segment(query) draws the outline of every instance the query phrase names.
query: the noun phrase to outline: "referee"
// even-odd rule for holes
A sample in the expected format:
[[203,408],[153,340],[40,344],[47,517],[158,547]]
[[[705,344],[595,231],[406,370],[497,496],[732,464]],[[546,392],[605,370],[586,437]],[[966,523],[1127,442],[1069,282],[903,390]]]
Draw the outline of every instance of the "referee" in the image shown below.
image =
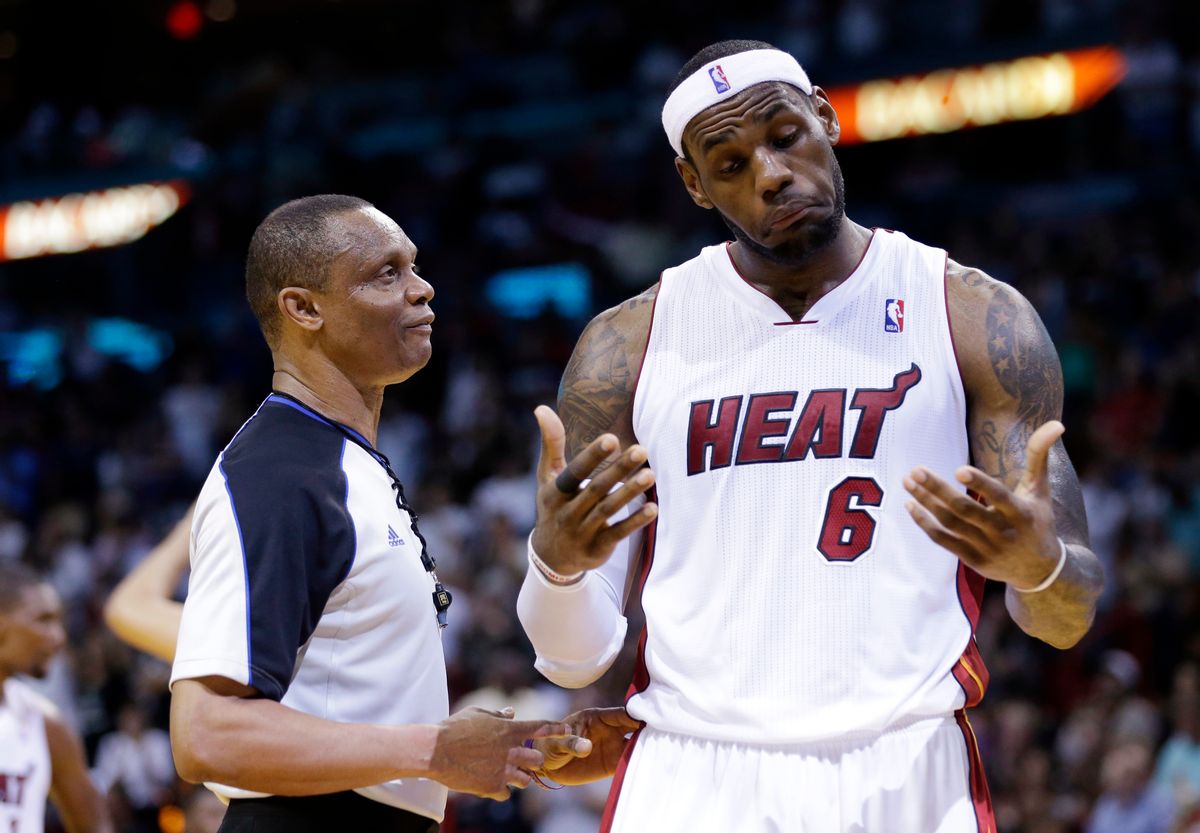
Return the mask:
[[470,709],[449,718],[446,674],[440,634],[450,606],[401,487],[387,460],[374,446],[384,388],[412,377],[430,359],[433,288],[415,272],[416,248],[395,222],[361,199],[327,194],[289,202],[268,215],[253,235],[246,266],[247,296],[273,354],[273,391],[219,456],[197,501],[191,532],[192,570],[172,674],[171,738],[178,770],[187,781],[204,782],[230,803],[221,832],[435,831],[444,811],[448,788],[496,798],[506,798],[508,785],[523,787],[543,762],[542,751],[524,747],[530,737],[557,737],[558,753],[588,750],[564,725],[508,719],[512,716]]

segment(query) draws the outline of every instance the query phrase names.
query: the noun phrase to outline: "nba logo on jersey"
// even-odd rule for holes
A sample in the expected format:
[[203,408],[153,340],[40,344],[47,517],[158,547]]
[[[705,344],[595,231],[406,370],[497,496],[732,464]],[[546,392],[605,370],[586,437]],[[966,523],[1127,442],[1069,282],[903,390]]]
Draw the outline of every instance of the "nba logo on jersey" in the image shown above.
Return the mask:
[[714,85],[716,92],[720,94],[730,90],[731,86],[720,65],[716,65],[707,70]]
[[903,332],[904,326],[904,301],[901,299],[887,299],[885,305],[885,313],[884,332],[897,333]]

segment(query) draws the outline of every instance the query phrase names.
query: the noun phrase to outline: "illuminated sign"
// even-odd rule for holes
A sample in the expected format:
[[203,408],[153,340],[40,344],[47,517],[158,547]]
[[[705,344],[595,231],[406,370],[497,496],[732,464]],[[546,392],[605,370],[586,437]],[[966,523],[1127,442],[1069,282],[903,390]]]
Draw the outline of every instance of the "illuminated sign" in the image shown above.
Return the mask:
[[178,180],[170,182],[135,185],[35,201],[19,202],[0,208],[0,261],[76,252],[88,249],[121,245],[138,239],[173,215],[189,199],[190,191],[185,182]]
[[1117,84],[1126,69],[1119,51],[1109,46],[1019,58],[975,67],[937,70],[928,74],[872,81],[828,91],[829,98],[838,114],[842,129],[841,144],[878,141],[908,136],[950,132],[969,127],[1040,118],[1074,112],[1089,107]]

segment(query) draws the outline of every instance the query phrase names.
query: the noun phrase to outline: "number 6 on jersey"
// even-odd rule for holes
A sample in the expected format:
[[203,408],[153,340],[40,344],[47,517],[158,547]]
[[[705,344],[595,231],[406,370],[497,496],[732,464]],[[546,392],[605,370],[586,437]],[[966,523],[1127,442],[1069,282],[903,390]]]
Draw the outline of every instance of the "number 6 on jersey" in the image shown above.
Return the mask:
[[852,562],[871,548],[877,521],[864,507],[878,508],[882,504],[883,491],[873,478],[851,476],[844,479],[830,491],[817,547],[819,552],[830,562]]

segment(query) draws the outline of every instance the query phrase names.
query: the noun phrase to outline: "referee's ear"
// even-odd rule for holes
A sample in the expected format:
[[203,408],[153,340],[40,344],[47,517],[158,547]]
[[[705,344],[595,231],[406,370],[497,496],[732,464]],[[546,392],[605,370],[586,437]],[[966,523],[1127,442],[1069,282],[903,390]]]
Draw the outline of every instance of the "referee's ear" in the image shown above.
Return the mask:
[[323,324],[323,317],[314,293],[309,289],[302,287],[285,287],[278,292],[277,299],[278,309],[284,321],[293,324],[311,332],[319,330]]

